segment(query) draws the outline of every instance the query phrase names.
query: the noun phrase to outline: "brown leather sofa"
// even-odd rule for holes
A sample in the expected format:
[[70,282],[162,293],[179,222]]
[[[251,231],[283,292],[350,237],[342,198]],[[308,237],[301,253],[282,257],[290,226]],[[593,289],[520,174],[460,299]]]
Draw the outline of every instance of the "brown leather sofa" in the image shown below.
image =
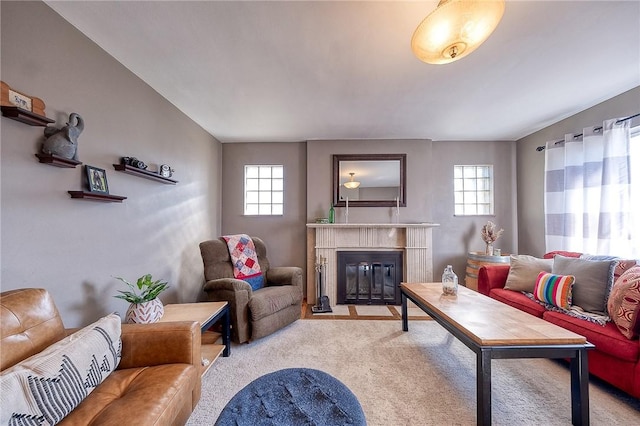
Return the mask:
[[264,287],[254,291],[246,281],[234,278],[233,266],[226,242],[222,238],[199,243],[204,265],[205,284],[203,289],[206,293],[209,301],[227,301],[230,307],[232,340],[239,343],[264,337],[292,323],[301,317],[301,310],[303,294],[303,286],[302,269],[298,267],[271,267],[267,257],[267,250],[263,241],[256,237],[251,237],[254,243],[257,256],[264,279]]
[[[151,324],[122,324],[122,356],[118,367],[100,384],[68,415],[58,424],[63,425],[184,425],[200,399],[201,383],[200,327],[196,322],[168,322]],[[0,370],[4,370],[41,351],[73,332],[64,328],[62,320],[50,294],[45,289],[21,289],[0,293]],[[10,407],[1,407],[4,411]]]

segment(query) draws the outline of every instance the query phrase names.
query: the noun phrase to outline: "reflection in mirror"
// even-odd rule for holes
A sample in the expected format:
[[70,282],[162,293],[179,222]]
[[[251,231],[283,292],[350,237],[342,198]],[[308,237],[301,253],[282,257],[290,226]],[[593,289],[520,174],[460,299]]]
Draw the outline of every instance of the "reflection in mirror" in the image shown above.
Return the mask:
[[405,193],[406,154],[370,154],[368,155],[334,155],[333,175],[334,197],[334,206],[345,206],[348,197],[350,206],[406,206]]

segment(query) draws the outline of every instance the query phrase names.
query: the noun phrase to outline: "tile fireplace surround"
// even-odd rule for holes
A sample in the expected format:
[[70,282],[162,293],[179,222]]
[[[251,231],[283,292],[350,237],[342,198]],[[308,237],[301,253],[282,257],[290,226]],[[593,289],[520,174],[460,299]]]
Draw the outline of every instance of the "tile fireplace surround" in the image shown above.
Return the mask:
[[315,304],[316,296],[315,263],[321,256],[327,259],[325,274],[326,295],[330,298],[331,305],[335,306],[337,298],[337,251],[371,251],[375,250],[388,251],[403,251],[404,273],[403,282],[431,282],[433,278],[432,255],[432,228],[440,225],[433,223],[407,224],[313,224],[307,224],[307,302]]

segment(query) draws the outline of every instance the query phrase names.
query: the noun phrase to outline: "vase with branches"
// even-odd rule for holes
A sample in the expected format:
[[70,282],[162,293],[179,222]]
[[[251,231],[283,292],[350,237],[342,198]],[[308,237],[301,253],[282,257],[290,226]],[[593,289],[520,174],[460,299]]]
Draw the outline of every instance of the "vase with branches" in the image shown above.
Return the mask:
[[481,232],[481,236],[486,245],[485,254],[489,256],[493,256],[493,243],[501,236],[504,231],[501,227],[498,231],[496,226],[493,222],[489,221],[482,228]]

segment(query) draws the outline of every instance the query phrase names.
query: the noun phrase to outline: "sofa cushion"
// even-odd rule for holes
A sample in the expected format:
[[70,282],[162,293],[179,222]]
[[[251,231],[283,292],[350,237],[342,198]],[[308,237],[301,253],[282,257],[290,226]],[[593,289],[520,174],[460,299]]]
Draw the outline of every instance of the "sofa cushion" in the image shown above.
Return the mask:
[[614,273],[614,281],[619,278],[622,274],[633,267],[638,266],[640,266],[636,260],[634,259],[618,259],[618,263],[616,266]]
[[537,300],[565,309],[570,309],[572,302],[572,289],[575,279],[575,277],[571,275],[566,276],[553,274],[545,272],[540,272],[536,280],[533,294]]
[[36,288],[27,288],[6,291],[0,294],[0,323],[2,327],[2,334],[0,344],[0,370],[6,369],[31,356],[40,352],[52,344],[66,337],[64,325],[50,293],[44,289]]
[[581,254],[580,258],[588,260],[613,260],[618,261],[614,270],[614,283],[624,272],[632,267],[637,265],[637,261],[634,259],[623,259],[615,256],[605,255],[597,255]]
[[520,291],[533,292],[538,274],[542,271],[551,272],[553,263],[553,259],[540,259],[533,256],[525,255],[510,255],[510,267],[508,276],[504,288],[509,290]]
[[187,407],[191,407],[192,392],[199,375],[197,368],[190,364],[177,363],[146,367],[116,370],[70,414],[62,421],[60,425],[89,425],[93,424],[116,425],[136,424],[141,425],[155,425],[184,424],[190,413],[177,413]]
[[635,266],[623,273],[616,281],[610,295],[608,302],[608,309],[612,319],[622,334],[629,339],[637,337],[640,330],[640,266]]
[[543,306],[537,303],[522,293],[498,288],[495,288],[490,291],[489,296],[497,300],[531,314],[538,317],[542,317],[545,310]]
[[589,342],[595,345],[597,350],[607,353],[611,356],[632,362],[638,362],[640,354],[640,346],[637,341],[633,341],[625,338],[618,330],[614,323],[610,322],[603,326],[558,312],[546,311],[543,316],[543,319],[569,330],[586,337]]
[[58,423],[89,395],[117,366],[120,361],[121,351],[121,321],[119,315],[111,314],[86,327],[2,372],[0,382],[2,411],[0,415],[0,424],[8,424],[11,419],[23,418],[49,425]]
[[561,255],[567,257],[578,258],[583,254],[578,252],[566,251],[559,250],[557,251],[552,251],[547,253],[542,257],[545,259],[552,259],[557,255]]
[[268,286],[254,292],[248,303],[252,321],[257,321],[276,312],[280,311],[292,305],[300,304],[302,300],[302,293],[300,288],[292,286]]
[[613,274],[617,261],[613,260],[606,260],[600,261],[566,257],[559,255],[555,255],[552,272],[559,275],[572,275],[576,278],[573,288],[573,304],[580,307],[587,312],[602,313],[606,313],[606,297],[609,293],[610,289],[613,284]]

